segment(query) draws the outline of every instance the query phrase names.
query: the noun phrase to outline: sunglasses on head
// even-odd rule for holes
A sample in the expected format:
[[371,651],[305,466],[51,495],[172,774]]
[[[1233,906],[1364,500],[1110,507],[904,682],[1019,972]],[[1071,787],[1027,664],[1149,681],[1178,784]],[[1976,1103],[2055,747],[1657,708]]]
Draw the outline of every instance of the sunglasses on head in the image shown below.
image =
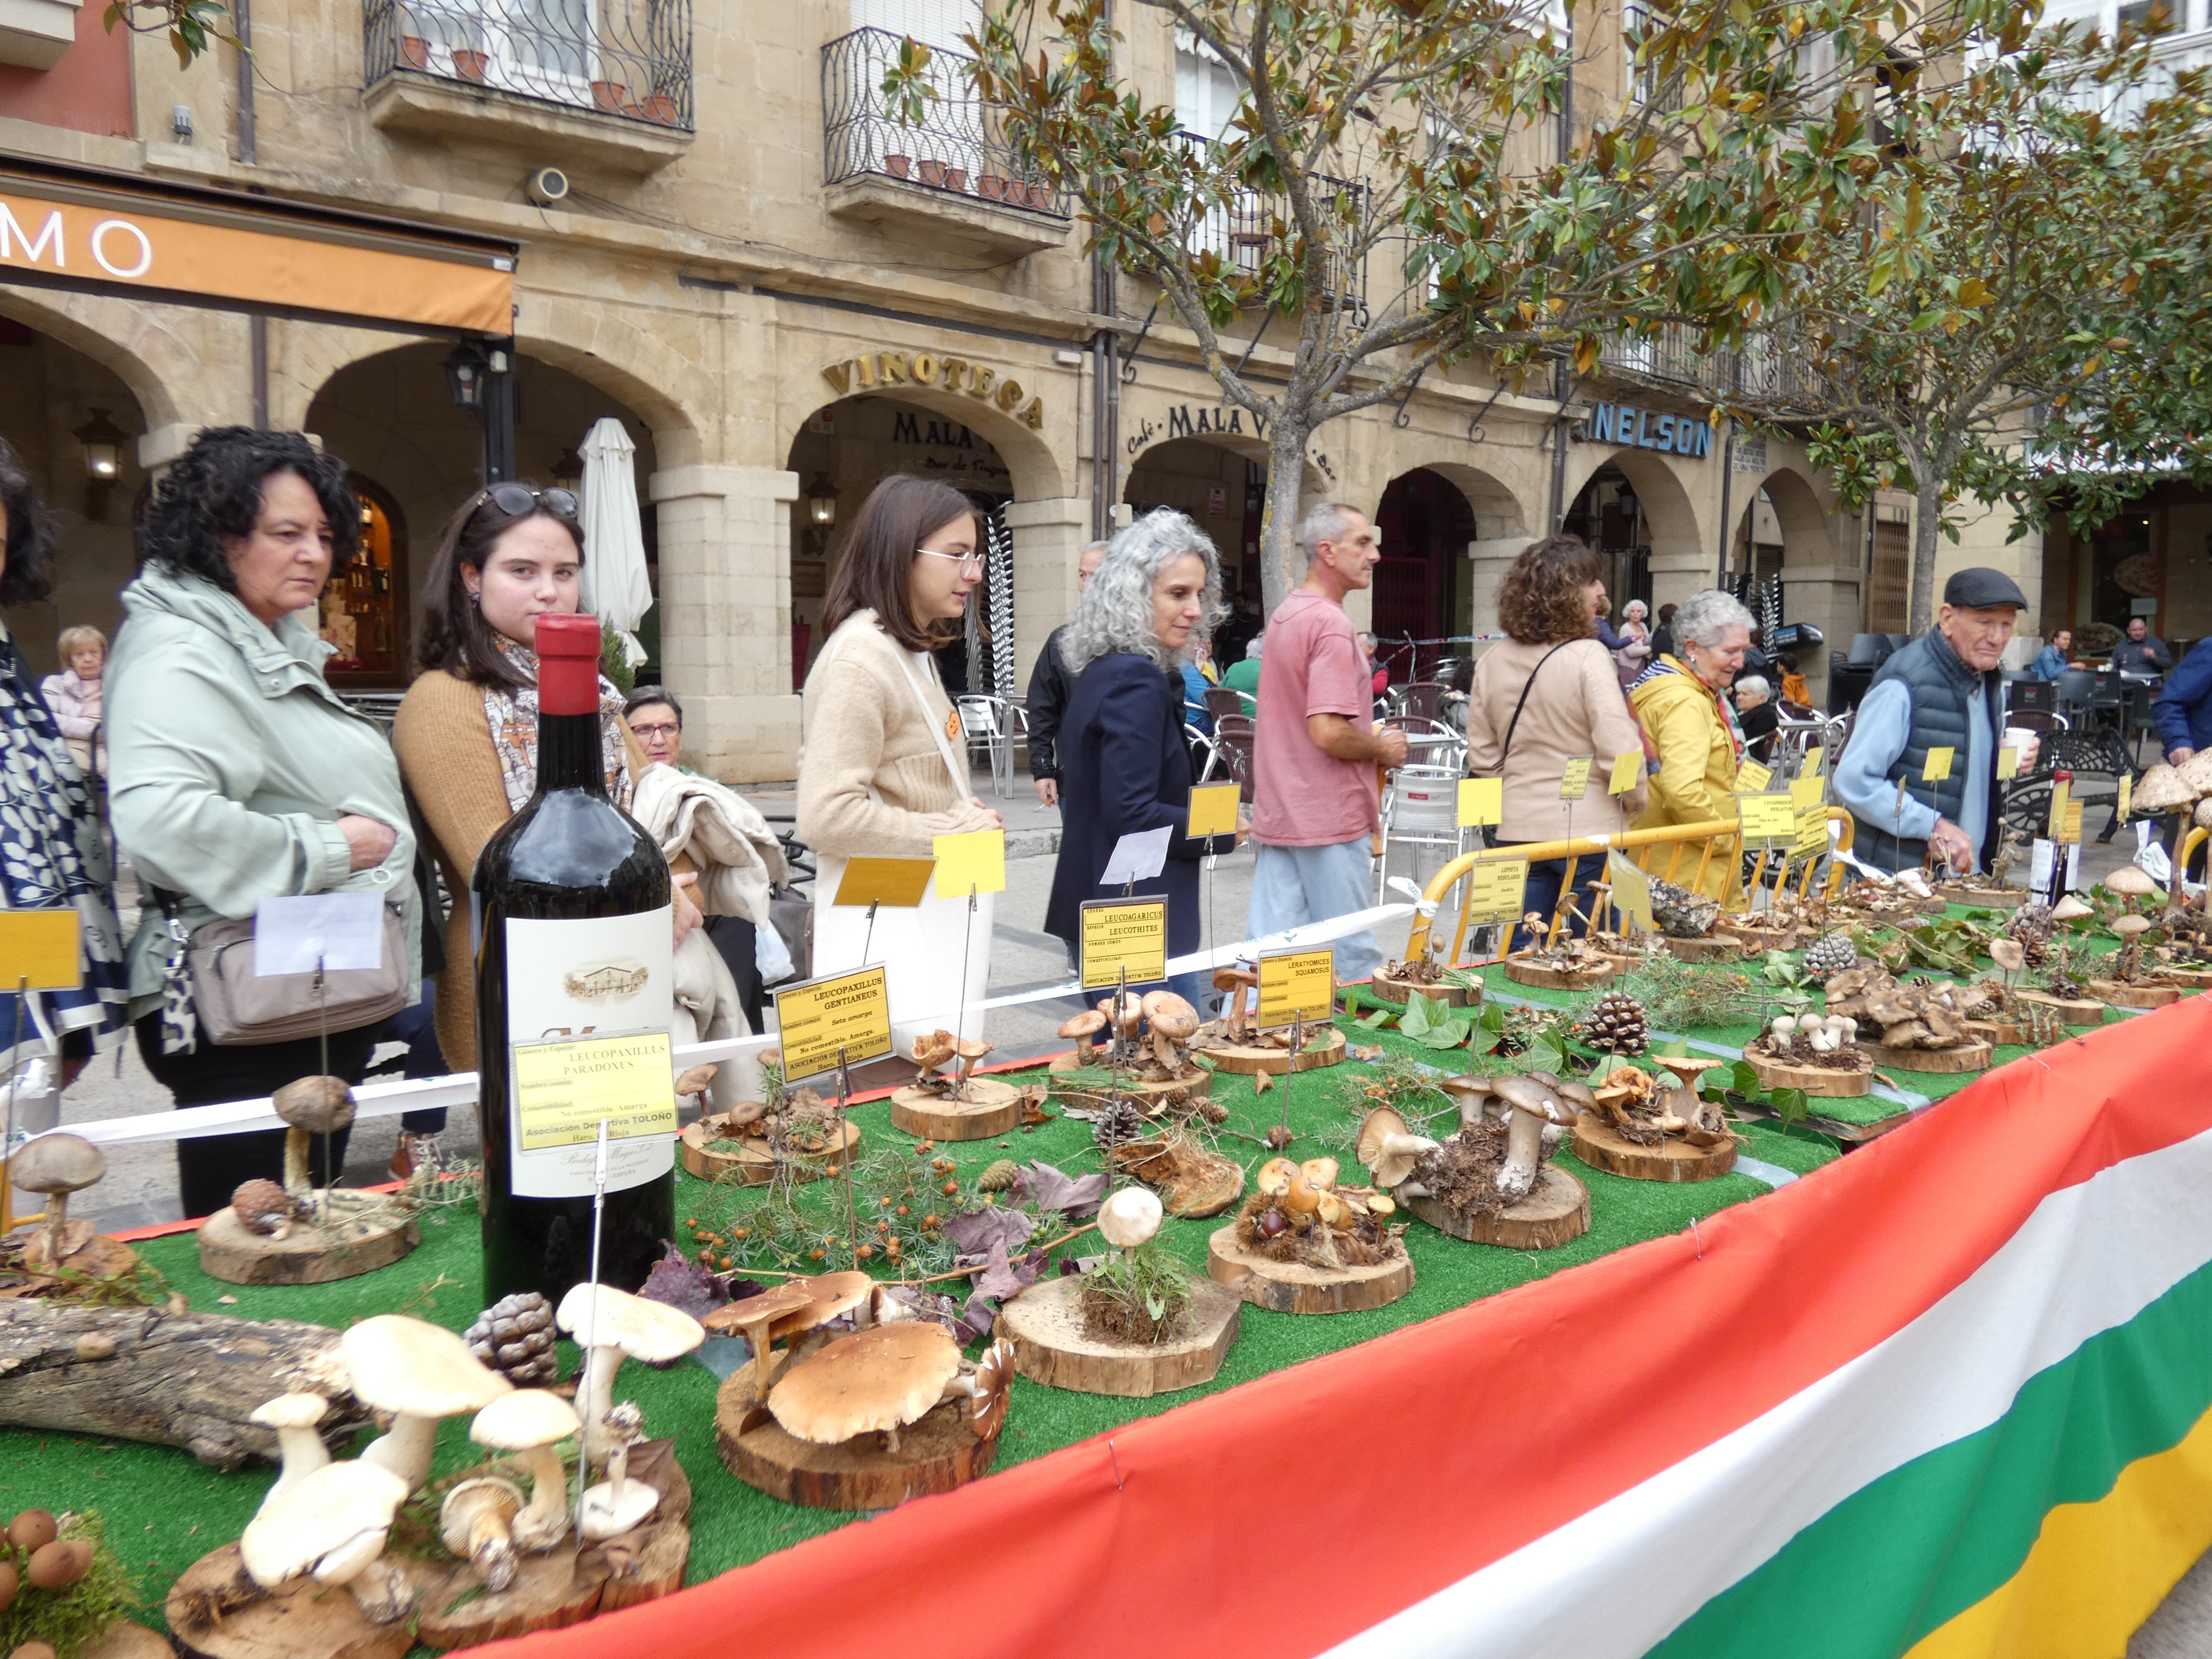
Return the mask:
[[540,508],[562,520],[574,520],[578,517],[579,503],[576,495],[564,488],[536,489],[516,482],[505,482],[489,487],[478,505],[489,504],[510,518],[520,517]]

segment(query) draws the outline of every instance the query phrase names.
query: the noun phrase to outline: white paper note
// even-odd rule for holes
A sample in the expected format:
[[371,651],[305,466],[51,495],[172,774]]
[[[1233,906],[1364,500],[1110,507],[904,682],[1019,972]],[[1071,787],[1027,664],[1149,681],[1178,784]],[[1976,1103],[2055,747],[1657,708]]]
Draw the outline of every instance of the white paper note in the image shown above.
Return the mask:
[[1174,833],[1172,825],[1123,836],[1117,842],[1098,884],[1109,887],[1152,879],[1164,870],[1169,841]]
[[374,892],[343,891],[263,899],[255,910],[254,971],[257,976],[314,972],[319,959],[325,971],[375,969],[381,966],[382,899]]

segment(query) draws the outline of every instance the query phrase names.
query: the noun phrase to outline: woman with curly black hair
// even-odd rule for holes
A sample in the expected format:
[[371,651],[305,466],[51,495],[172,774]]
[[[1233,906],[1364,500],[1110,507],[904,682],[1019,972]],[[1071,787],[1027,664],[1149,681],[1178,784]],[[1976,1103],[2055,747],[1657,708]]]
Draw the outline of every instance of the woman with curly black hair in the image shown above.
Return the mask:
[[[121,596],[126,615],[106,676],[112,822],[149,895],[130,958],[131,1006],[141,1056],[180,1107],[253,1097],[319,1071],[358,1083],[368,1066],[377,1025],[329,1032],[326,1064],[317,1038],[225,1047],[210,1042],[191,1003],[182,942],[215,919],[249,917],[264,898],[342,890],[375,892],[403,915],[411,960],[421,919],[411,871],[415,851],[396,761],[378,727],[348,708],[324,682],[329,646],[318,638],[313,617],[325,583],[356,550],[360,509],[339,465],[300,434],[234,427],[204,430],[159,483],[139,538],[144,568]],[[222,1206],[240,1181],[281,1175],[283,1131],[182,1140],[177,1149],[184,1213],[200,1217]],[[343,1136],[331,1136],[333,1164],[343,1168]]]
[[[34,1058],[45,1060],[48,1083],[66,1082],[94,1053],[120,1038],[127,997],[119,933],[111,897],[109,859],[92,788],[76,766],[21,647],[0,624],[0,909],[74,910],[78,917],[81,984],[74,989],[30,992],[19,1000],[11,990],[0,993],[0,1077],[16,1079],[17,1127],[36,1132],[52,1127],[54,1091],[16,1073]],[[0,440],[0,606],[40,602],[49,598],[55,538],[50,520],[12,449]]]

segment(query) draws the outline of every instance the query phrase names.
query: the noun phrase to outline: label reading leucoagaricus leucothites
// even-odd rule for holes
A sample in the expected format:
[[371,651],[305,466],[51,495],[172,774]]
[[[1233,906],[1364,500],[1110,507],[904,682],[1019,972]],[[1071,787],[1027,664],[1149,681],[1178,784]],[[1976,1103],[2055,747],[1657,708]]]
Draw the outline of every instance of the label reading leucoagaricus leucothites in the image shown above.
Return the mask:
[[[649,912],[588,921],[508,920],[505,924],[509,1042],[531,1042],[605,1032],[667,1031],[673,1016],[672,910],[664,907]],[[594,1190],[594,1143],[526,1148],[510,1054],[508,1099],[511,1191],[517,1197],[564,1198],[589,1196]],[[669,1173],[675,1164],[674,1136],[659,1133],[618,1138],[610,1126],[607,1190],[623,1190]]]

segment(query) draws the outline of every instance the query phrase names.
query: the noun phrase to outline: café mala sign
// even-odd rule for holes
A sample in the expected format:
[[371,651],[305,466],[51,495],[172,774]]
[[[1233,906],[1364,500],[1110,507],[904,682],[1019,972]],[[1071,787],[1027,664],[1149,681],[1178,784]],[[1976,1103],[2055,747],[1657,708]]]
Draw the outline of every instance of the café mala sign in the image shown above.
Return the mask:
[[919,351],[882,350],[825,365],[822,374],[840,397],[907,385],[939,387],[948,392],[963,392],[1012,416],[1032,429],[1042,430],[1044,420],[1042,398],[1030,394],[1019,381],[995,368],[955,356]]

